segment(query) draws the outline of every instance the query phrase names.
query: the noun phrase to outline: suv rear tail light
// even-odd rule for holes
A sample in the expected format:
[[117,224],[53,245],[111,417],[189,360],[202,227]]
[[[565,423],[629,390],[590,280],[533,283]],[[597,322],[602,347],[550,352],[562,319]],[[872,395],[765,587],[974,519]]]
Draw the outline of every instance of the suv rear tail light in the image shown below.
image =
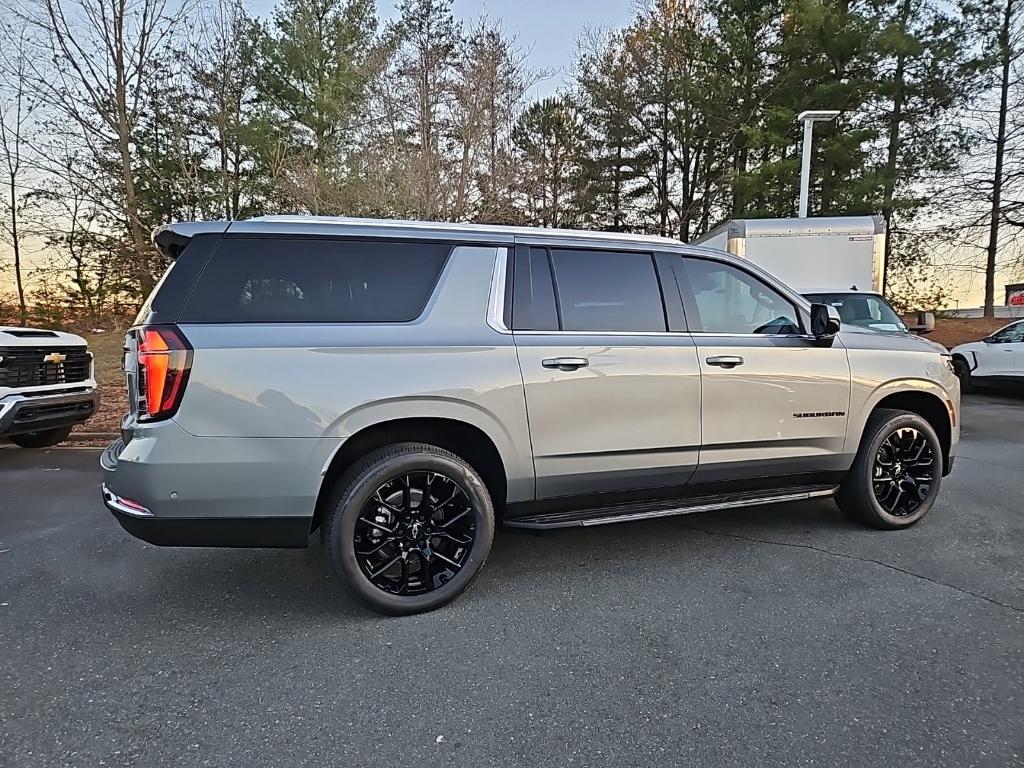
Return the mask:
[[178,408],[184,392],[192,362],[192,348],[178,329],[172,326],[152,326],[141,328],[138,332],[139,393],[141,410],[139,416],[140,421],[156,421],[170,418]]

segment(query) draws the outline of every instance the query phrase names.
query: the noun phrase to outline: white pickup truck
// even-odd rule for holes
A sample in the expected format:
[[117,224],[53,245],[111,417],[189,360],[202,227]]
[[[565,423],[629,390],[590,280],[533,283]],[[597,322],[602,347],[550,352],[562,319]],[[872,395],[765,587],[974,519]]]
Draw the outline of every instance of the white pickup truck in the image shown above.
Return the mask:
[[23,448],[39,448],[54,445],[66,439],[75,424],[87,420],[94,412],[98,404],[98,392],[93,370],[93,359],[85,340],[79,336],[58,331],[0,326],[0,442],[7,439]]

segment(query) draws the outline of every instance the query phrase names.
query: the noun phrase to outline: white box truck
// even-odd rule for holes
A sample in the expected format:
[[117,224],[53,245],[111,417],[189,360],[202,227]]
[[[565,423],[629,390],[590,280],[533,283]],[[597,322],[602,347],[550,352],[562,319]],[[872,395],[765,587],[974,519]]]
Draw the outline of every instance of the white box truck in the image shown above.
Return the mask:
[[757,264],[814,302],[835,306],[844,322],[879,331],[929,333],[934,327],[934,319],[930,313],[919,313],[917,324],[908,328],[882,295],[886,229],[882,216],[849,216],[840,217],[753,219],[732,219],[709,231],[693,243],[723,250]]
[[843,291],[860,291],[881,292],[885,237],[885,225],[882,216],[765,219],[735,219],[725,222],[693,242],[720,249],[749,260],[771,273],[801,293]]

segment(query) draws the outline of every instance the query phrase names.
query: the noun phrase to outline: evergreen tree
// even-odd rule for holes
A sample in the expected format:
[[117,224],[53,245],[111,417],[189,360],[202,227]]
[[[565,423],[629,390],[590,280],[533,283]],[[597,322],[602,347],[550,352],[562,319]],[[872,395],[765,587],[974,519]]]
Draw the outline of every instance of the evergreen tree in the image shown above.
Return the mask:
[[191,121],[202,136],[207,149],[207,161],[203,169],[209,190],[208,214],[232,220],[260,214],[266,210],[268,201],[273,198],[273,172],[267,160],[273,157],[273,137],[264,130],[268,124],[263,113],[258,90],[261,78],[261,31],[238,0],[220,0],[206,20],[200,36],[186,52],[184,64],[193,97],[189,111]]
[[297,205],[314,213],[339,213],[344,211],[349,154],[356,136],[375,44],[376,20],[373,0],[284,0],[274,13],[271,27],[262,37],[261,96],[273,110],[270,119],[277,120],[280,134],[287,139],[290,156],[284,181]]
[[620,34],[593,39],[579,58],[577,86],[579,103],[585,129],[585,155],[581,162],[585,182],[584,195],[580,201],[590,227],[615,231],[628,231],[637,225],[636,209],[645,192],[641,159],[638,148],[643,144],[634,119],[639,110],[636,100],[635,77]]
[[[870,117],[878,126],[878,133],[884,145],[881,174],[881,212],[887,225],[885,260],[886,278],[892,270],[907,270],[919,262],[924,251],[908,246],[914,239],[899,237],[930,202],[930,187],[956,170],[966,149],[966,135],[956,117],[966,107],[977,88],[981,61],[963,17],[952,14],[950,6],[921,0],[900,0],[882,5],[878,11],[879,34],[877,40],[880,61],[878,86]],[[894,248],[900,240],[909,244],[905,249]]]
[[552,98],[536,102],[526,109],[514,130],[513,139],[521,172],[520,190],[526,222],[536,226],[572,228],[580,221],[581,166],[585,137],[580,111],[570,98]]

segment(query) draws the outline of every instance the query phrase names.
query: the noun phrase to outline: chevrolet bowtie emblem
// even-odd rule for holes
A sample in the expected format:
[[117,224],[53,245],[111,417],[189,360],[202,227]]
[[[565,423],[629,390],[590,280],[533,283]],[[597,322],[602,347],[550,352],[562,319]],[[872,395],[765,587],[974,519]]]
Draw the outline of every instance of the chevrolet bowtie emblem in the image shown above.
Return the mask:
[[66,359],[66,355],[58,352],[54,352],[47,355],[43,357],[43,362],[45,363],[62,364]]

